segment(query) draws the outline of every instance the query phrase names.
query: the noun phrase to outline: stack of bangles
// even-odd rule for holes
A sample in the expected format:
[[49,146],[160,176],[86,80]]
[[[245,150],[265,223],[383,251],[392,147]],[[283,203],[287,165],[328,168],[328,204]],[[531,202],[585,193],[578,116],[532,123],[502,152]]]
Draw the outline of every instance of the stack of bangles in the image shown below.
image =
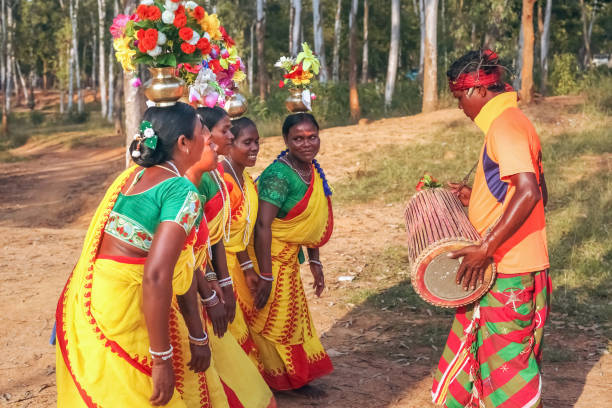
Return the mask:
[[211,281],[215,281],[217,280],[217,276],[215,272],[211,270],[211,271],[206,272],[205,275],[206,280],[210,282]]
[[233,285],[233,282],[231,277],[227,277],[218,281],[219,285],[219,287],[223,288],[229,286]]
[[212,295],[207,298],[202,299],[201,301],[205,306],[207,308],[211,308],[219,304],[221,302],[220,301],[215,290],[212,290]]
[[252,263],[251,259],[240,264],[240,267],[242,271],[247,271],[245,270],[253,269],[253,261]]
[[157,352],[153,351],[149,346],[149,353],[151,354],[153,361],[157,360],[166,361],[172,358],[173,356],[173,348],[171,344],[169,350],[162,352]]
[[191,334],[188,335],[189,341],[191,344],[199,346],[204,346],[208,345],[209,341],[208,342],[208,337],[206,333],[204,333],[204,337],[200,338],[197,338],[190,335]]

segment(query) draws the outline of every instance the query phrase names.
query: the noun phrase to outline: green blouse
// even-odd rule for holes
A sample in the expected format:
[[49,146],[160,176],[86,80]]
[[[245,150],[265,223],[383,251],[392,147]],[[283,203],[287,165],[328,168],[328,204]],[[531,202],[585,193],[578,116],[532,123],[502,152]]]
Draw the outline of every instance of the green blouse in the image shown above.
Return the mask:
[[213,178],[210,172],[203,173],[197,188],[202,197],[203,203],[205,203],[209,201],[219,192],[219,188],[217,184]]
[[258,194],[260,199],[270,203],[279,208],[277,218],[284,218],[297,203],[302,200],[308,189],[308,185],[299,177],[297,173],[286,164],[280,161],[276,161],[268,166],[259,177],[258,182]]
[[194,185],[187,179],[183,177],[173,177],[163,181],[147,190],[140,193],[127,195],[120,193],[112,210],[105,227],[105,232],[127,243],[145,251],[149,251],[155,231],[160,223],[166,221],[172,221],[182,226],[188,236],[193,227],[198,225],[201,218],[201,210],[199,194]]

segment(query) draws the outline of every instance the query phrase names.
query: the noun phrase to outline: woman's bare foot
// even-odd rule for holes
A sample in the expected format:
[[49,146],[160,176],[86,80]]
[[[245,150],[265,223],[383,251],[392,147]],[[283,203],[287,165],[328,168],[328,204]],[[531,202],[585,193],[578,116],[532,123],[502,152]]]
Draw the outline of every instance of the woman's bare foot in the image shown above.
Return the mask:
[[311,385],[306,385],[302,387],[294,390],[293,392],[305,398],[315,400],[319,400],[327,397],[327,393],[322,389],[318,387]]

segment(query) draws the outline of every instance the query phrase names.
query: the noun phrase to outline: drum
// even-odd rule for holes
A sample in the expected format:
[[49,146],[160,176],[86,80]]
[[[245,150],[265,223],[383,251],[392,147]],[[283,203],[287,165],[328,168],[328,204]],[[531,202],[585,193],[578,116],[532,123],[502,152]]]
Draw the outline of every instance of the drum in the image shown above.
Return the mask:
[[495,266],[492,262],[485,272],[484,282],[473,290],[465,291],[462,286],[455,284],[456,273],[462,260],[448,258],[447,253],[480,242],[481,237],[471,224],[460,201],[448,190],[441,188],[421,190],[411,198],[407,205],[405,213],[406,227],[408,235],[408,250],[411,272],[411,282],[416,292],[427,302],[437,306],[451,308],[469,304],[479,299],[490,289],[495,277]]

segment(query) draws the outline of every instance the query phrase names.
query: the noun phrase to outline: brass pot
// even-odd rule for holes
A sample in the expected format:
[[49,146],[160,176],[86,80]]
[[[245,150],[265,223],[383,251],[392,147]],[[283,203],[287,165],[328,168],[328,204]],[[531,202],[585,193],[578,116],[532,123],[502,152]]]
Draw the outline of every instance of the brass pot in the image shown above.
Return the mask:
[[225,109],[230,117],[234,118],[238,117],[242,115],[247,111],[248,107],[247,100],[242,94],[238,93],[234,93],[227,101],[225,104]]
[[157,107],[173,106],[183,95],[185,88],[185,84],[183,80],[175,75],[175,67],[169,67],[157,68],[149,67],[152,78],[144,84],[144,90],[145,95],[150,101],[154,102]]
[[302,89],[292,88],[294,89],[290,89],[290,93],[289,97],[285,101],[285,105],[290,112],[294,113],[303,112],[307,112],[309,109],[305,105],[302,100]]

